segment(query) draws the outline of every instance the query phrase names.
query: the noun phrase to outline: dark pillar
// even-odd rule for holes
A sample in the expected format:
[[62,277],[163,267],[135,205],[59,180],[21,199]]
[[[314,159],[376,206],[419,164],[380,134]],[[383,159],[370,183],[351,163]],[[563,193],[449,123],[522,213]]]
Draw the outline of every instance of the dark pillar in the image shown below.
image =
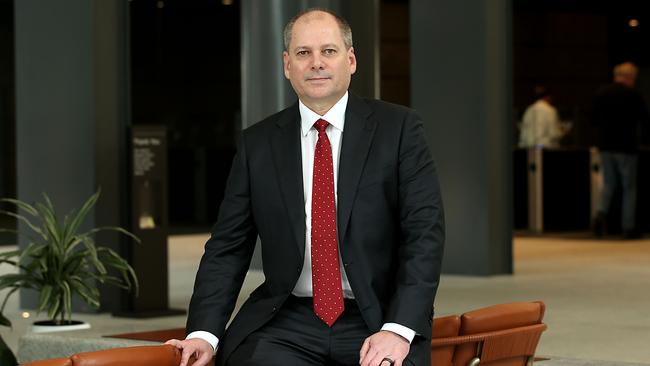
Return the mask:
[[[85,227],[109,225],[127,226],[125,184],[125,145],[127,119],[125,37],[126,12],[124,3],[118,0],[104,1],[70,0],[64,1],[23,0],[15,2],[15,36],[17,196],[29,202],[40,199],[41,192],[48,192],[61,215],[79,206],[101,186],[102,195],[95,211],[88,216]],[[118,310],[121,296],[116,296],[102,296],[103,308],[107,310]],[[21,296],[21,307],[33,308],[37,300],[35,294],[23,292]],[[121,245],[118,239],[101,242],[121,252]],[[76,311],[90,310],[82,305],[76,307]]]
[[[62,2],[52,2],[44,0],[15,1],[16,108],[17,198],[30,202],[42,199],[41,193],[46,192],[52,199],[59,214],[66,213],[82,204],[95,190],[95,160],[92,69],[92,3],[82,0],[73,0]],[[21,307],[32,308],[37,302],[36,294],[21,291]],[[94,217],[90,214],[85,227],[95,224]],[[24,238],[19,238],[20,246],[26,245]]]
[[511,4],[509,0],[480,1],[470,0],[447,1],[441,0],[411,0],[411,104],[423,117],[433,153],[438,165],[445,206],[447,224],[447,240],[443,269],[447,273],[482,275],[512,273],[512,197],[511,86]]
[[[15,197],[15,144],[14,89],[14,33],[13,10],[13,1],[0,1],[0,197]],[[12,245],[16,243],[16,235],[9,233],[0,233],[0,245]],[[15,220],[3,215],[0,219],[0,227],[7,228],[15,228]]]
[[355,93],[361,96],[371,98],[380,98],[380,55],[379,44],[380,40],[379,29],[379,0],[357,0],[355,1],[341,1],[341,15],[349,22],[353,32],[353,40],[356,58],[358,63],[357,70],[353,76],[351,81],[350,90]]
[[[95,174],[96,181],[102,192],[95,214],[96,223],[103,225],[118,225],[131,230],[129,204],[132,200],[129,182],[129,158],[128,127],[130,127],[128,45],[128,3],[120,0],[97,0],[92,2],[93,36],[93,75],[95,164],[97,168]],[[121,290],[114,287],[102,287],[102,310],[116,312],[128,308],[129,300],[134,294],[126,294]],[[103,233],[101,239],[126,258],[131,259],[127,255],[135,244],[129,239],[113,233]],[[147,286],[141,282],[139,286]]]

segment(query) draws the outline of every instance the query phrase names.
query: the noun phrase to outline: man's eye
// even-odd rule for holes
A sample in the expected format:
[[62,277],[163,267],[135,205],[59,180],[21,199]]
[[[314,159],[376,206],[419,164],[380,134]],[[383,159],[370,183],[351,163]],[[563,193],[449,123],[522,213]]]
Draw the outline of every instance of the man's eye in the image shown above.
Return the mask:
[[302,51],[298,51],[297,54],[299,56],[305,56],[309,54],[309,51],[303,50]]
[[336,52],[336,50],[332,49],[327,49],[323,50],[323,52],[325,55],[334,55]]

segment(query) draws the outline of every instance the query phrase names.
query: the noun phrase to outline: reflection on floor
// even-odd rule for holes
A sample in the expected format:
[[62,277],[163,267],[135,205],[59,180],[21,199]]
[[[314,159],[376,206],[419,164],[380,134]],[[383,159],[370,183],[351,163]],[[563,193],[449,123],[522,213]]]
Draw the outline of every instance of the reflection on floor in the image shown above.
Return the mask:
[[[580,238],[518,237],[515,241],[515,275],[483,277],[443,276],[436,301],[436,316],[458,313],[493,304],[513,301],[542,300],[547,304],[546,323],[550,326],[542,337],[537,354],[541,356],[642,363],[648,363],[650,334],[650,240],[625,241],[607,240],[598,241]],[[186,308],[191,294],[193,280],[207,235],[172,236],[169,241],[170,257],[170,306],[177,308]],[[94,324],[108,324],[139,331],[184,326],[184,316],[144,320],[118,319],[105,314],[93,315],[78,315]],[[15,297],[8,305],[6,313],[14,323],[13,331],[2,327],[0,334],[14,350],[19,336],[25,332],[33,319],[22,320]],[[240,298],[240,302],[264,277],[258,272],[250,272]],[[9,247],[0,247],[0,250],[9,250]],[[0,273],[8,269],[0,267]]]

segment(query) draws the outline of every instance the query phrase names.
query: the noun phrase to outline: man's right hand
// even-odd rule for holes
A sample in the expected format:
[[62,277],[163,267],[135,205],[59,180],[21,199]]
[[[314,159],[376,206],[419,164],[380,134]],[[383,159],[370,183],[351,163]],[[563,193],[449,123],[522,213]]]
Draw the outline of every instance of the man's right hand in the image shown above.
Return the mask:
[[211,345],[205,340],[198,338],[194,338],[192,339],[181,340],[173,339],[169,340],[165,343],[176,347],[181,350],[182,354],[179,366],[187,366],[191,356],[195,356],[196,360],[192,366],[205,366],[210,362],[214,355],[214,351]]

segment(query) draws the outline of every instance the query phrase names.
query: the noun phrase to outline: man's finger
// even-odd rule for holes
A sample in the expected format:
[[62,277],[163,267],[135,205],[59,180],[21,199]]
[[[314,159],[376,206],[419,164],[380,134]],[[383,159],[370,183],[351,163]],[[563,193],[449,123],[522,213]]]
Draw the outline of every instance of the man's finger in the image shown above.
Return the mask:
[[368,338],[366,338],[361,348],[360,353],[360,358],[359,363],[361,364],[368,351],[370,347]]
[[192,350],[188,347],[185,347],[184,349],[183,347],[181,361],[179,365],[180,366],[186,366],[188,362],[190,357],[194,352],[194,350]]
[[365,356],[363,360],[362,361],[361,365],[364,366],[379,365],[379,363],[381,359],[377,359],[378,357],[378,352],[373,350],[370,350]]
[[182,350],[182,347],[179,340],[175,339],[171,339],[167,341],[166,340],[165,344],[171,345],[177,348],[181,348]]
[[201,354],[200,354],[196,361],[194,365],[200,366],[199,365],[204,366],[202,365],[207,365],[210,360],[211,360],[213,355],[211,353],[207,353],[205,352]]

